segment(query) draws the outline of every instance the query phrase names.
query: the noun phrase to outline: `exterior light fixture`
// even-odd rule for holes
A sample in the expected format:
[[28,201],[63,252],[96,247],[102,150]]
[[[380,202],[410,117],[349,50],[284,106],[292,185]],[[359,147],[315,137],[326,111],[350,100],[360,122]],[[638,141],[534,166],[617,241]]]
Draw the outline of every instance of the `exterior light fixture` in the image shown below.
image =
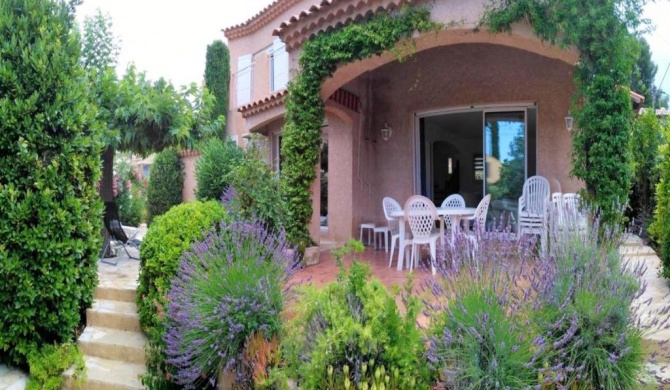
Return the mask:
[[384,141],[388,141],[390,138],[392,134],[393,130],[391,126],[387,123],[386,122],[384,126],[381,130],[382,138]]
[[570,132],[572,131],[573,127],[574,120],[572,116],[567,116],[566,115],[565,120],[566,129]]

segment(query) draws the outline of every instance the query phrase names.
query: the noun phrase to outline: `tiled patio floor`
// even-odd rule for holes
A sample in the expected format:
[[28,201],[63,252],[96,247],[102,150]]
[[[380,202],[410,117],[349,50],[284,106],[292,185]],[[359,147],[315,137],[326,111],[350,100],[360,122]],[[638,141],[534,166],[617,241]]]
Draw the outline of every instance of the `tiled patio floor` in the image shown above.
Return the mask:
[[[370,264],[373,276],[381,281],[385,286],[390,287],[393,285],[402,286],[406,281],[409,274],[409,269],[397,270],[397,250],[394,256],[392,267],[389,267],[389,258],[390,252],[388,253],[383,250],[376,250],[371,247],[366,247],[365,252],[356,255],[356,260]],[[329,251],[322,251],[320,255],[320,263],[315,265],[306,267],[300,270],[293,276],[292,281],[306,283],[311,283],[316,286],[320,286],[336,280],[338,271],[336,261]],[[414,283],[415,287],[421,285],[426,278],[431,278],[432,276],[429,269],[424,266],[413,271],[414,275]],[[344,262],[347,266],[353,261],[349,255]]]

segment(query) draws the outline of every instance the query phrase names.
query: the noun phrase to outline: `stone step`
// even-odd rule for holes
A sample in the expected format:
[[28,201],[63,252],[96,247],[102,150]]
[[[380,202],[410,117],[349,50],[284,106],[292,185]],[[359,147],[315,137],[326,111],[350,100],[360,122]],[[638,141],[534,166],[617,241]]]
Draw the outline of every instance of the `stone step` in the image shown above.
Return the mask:
[[132,287],[100,287],[100,286],[95,289],[94,294],[94,299],[98,299],[116,301],[129,302],[133,303],[136,302],[136,288]]
[[73,378],[74,368],[68,369],[63,375],[63,384],[62,389],[67,390],[137,390],[146,388],[140,383],[140,376],[146,372],[146,367],[142,364],[136,364],[104,359],[90,356],[85,356],[86,374],[86,378],[81,387],[77,387],[75,379]]
[[135,303],[129,302],[115,301],[100,299],[94,300],[93,307],[87,310],[87,326],[93,326],[111,328],[126,331],[140,332],[139,316],[137,307]]
[[94,326],[87,326],[83,333],[79,336],[78,344],[83,353],[89,356],[131,363],[145,364],[144,346],[146,339],[142,333]]
[[650,246],[646,246],[635,245],[637,246],[623,246],[619,247],[619,253],[624,256],[646,256],[655,255],[654,251]]

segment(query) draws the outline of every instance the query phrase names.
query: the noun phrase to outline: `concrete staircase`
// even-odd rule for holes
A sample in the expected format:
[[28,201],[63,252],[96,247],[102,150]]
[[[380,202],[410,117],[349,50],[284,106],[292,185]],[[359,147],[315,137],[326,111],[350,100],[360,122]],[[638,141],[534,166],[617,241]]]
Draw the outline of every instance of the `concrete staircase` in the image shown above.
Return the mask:
[[128,390],[143,389],[139,376],[146,372],[144,346],[145,338],[140,329],[138,310],[135,301],[139,261],[124,258],[115,266],[99,263],[99,285],[95,291],[93,307],[87,310],[87,326],[78,339],[78,344],[85,356],[86,370],[86,379],[81,387],[77,388],[73,377],[74,369],[72,368],[65,372],[63,389],[74,390]]

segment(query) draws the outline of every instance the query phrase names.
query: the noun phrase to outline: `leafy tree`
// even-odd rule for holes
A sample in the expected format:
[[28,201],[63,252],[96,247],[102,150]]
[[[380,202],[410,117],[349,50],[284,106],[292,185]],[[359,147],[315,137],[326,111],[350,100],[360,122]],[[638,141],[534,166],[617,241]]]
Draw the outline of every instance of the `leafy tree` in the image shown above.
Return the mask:
[[650,48],[647,42],[643,37],[639,37],[638,41],[640,48],[640,53],[639,55],[631,76],[631,89],[634,91],[643,95],[648,105],[651,105],[655,91],[654,80],[657,70],[657,65],[652,61]]
[[[118,79],[112,67],[116,59],[116,50],[109,17],[98,14],[94,19],[85,24],[83,54],[91,82],[91,92],[99,108],[101,121],[107,125],[104,137],[106,147],[102,156],[103,164],[103,175],[100,190],[103,200],[110,201],[113,197],[113,159],[115,150],[127,151],[144,156],[171,146],[186,148],[194,146],[199,139],[219,132],[225,122],[222,116],[212,121],[213,97],[206,89],[202,90],[193,83],[187,87],[176,88],[163,79],[153,82],[147,79],[144,73],[137,72],[134,66],[130,66],[123,77]],[[102,53],[96,53],[99,49]]]
[[216,99],[215,105],[212,114],[213,119],[227,115],[229,104],[230,65],[230,56],[228,48],[221,40],[217,40],[207,47],[205,74],[205,85],[212,93]]
[[233,168],[238,165],[245,154],[244,150],[238,147],[234,142],[223,140],[216,138],[212,138],[203,144],[200,149],[201,155],[196,163],[195,172],[197,182],[196,197],[200,201],[211,200],[219,200],[222,196],[224,191],[230,184],[228,176]]
[[99,123],[95,122],[96,108],[89,100],[85,73],[80,64],[80,40],[74,24],[74,3],[57,0],[1,0],[0,5],[0,138],[0,277],[0,361],[25,365],[29,356],[48,344],[60,344],[72,339],[86,309],[92,304],[94,287],[97,283],[97,257],[100,247],[98,238],[101,227],[101,205],[96,194],[95,183],[100,175],[99,158],[102,146]]

